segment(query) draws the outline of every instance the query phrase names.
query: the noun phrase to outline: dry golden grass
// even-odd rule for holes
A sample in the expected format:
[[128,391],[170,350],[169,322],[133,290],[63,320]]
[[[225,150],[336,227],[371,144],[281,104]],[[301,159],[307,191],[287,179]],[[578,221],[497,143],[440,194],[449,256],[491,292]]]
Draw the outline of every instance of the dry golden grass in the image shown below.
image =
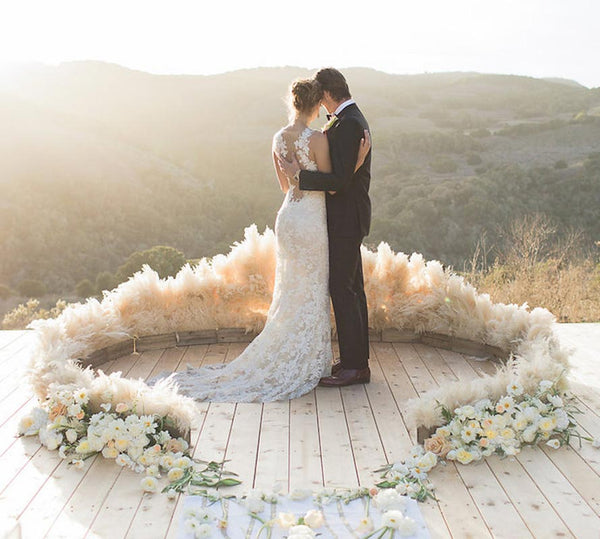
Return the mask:
[[556,227],[544,214],[534,214],[512,222],[505,234],[505,243],[496,252],[495,262],[489,268],[485,263],[489,253],[485,243],[485,235],[481,238],[471,262],[471,270],[463,274],[481,293],[488,293],[494,302],[528,304],[531,308],[544,307],[553,313],[559,322],[600,322],[600,264],[598,260],[600,242],[596,242],[596,252],[583,249],[583,234],[579,231],[572,231],[560,237],[556,235]]
[[524,266],[509,266],[496,263],[486,271],[469,272],[467,279],[482,293],[488,293],[494,302],[528,304],[531,308],[544,307],[553,313],[559,322],[600,322],[600,268],[591,260],[586,260],[563,263],[552,258],[536,264],[532,267]]

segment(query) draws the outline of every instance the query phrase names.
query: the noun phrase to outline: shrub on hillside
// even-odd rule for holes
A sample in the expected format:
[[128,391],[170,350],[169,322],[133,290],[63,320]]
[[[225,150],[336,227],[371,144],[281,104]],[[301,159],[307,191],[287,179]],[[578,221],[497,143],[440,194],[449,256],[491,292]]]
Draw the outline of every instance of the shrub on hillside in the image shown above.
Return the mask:
[[452,173],[457,172],[458,166],[451,158],[439,156],[430,163],[431,168],[437,173]]
[[125,281],[136,272],[142,269],[143,264],[147,264],[159,274],[160,278],[165,278],[168,276],[175,276],[181,268],[186,262],[186,256],[179,250],[169,246],[156,246],[144,251],[137,251],[130,255],[123,265],[119,267],[116,276],[119,283]]
[[96,293],[100,295],[105,290],[111,290],[116,287],[118,283],[115,275],[108,271],[102,271],[97,274],[95,281],[95,285]]
[[6,330],[17,329],[25,329],[32,320],[43,318],[41,319],[55,318],[66,308],[67,302],[61,299],[57,300],[56,305],[49,310],[44,309],[39,307],[40,303],[38,299],[31,298],[24,304],[20,304],[14,309],[5,315],[2,322],[2,329]]
[[87,298],[96,294],[96,286],[88,279],[83,279],[77,283],[75,290],[77,295],[81,298]]

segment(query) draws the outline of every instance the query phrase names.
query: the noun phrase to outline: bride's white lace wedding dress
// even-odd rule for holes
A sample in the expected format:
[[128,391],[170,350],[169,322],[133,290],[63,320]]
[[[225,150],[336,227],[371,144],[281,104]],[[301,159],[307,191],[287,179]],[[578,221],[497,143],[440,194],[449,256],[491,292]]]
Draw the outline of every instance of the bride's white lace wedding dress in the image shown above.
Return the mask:
[[[330,375],[332,356],[330,334],[330,302],[328,288],[328,241],[324,192],[289,189],[277,215],[275,226],[276,242],[276,270],[273,297],[263,331],[250,343],[241,355],[229,364],[205,366],[171,374],[179,387],[179,392],[198,400],[216,402],[265,402],[295,398],[313,389],[321,377]],[[317,164],[309,158],[309,140],[313,131],[307,127],[296,140],[286,141],[282,130],[275,135],[273,142],[275,151],[286,158],[293,151],[303,169],[317,170]],[[161,373],[157,378],[163,378],[170,373]]]

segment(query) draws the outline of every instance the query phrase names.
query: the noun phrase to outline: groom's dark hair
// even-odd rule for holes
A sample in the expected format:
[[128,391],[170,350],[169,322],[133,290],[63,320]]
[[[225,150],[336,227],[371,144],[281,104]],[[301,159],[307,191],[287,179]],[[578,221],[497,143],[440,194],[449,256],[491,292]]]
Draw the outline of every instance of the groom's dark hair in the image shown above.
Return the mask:
[[334,68],[322,68],[315,74],[314,78],[321,84],[323,91],[327,91],[333,99],[337,100],[350,99],[351,95],[345,78],[341,72]]

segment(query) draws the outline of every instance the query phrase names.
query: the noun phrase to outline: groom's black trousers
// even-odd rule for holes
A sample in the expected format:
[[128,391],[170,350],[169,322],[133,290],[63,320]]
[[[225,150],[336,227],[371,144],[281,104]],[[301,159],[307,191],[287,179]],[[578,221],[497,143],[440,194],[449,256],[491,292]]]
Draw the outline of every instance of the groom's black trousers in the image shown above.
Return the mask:
[[369,352],[368,327],[368,312],[363,280],[362,261],[360,252],[361,240],[356,238],[338,237],[331,237],[329,243],[329,287],[334,309],[342,366],[347,369],[365,369],[368,365]]

